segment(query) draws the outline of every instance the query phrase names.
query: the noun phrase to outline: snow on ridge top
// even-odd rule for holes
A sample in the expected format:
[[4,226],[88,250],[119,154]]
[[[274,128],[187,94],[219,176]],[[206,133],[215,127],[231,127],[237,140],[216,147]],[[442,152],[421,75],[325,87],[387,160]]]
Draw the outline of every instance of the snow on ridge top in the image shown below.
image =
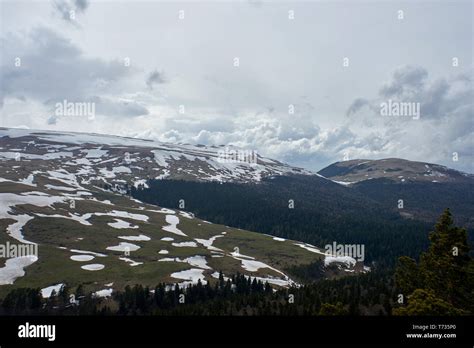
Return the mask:
[[61,131],[40,130],[36,130],[16,128],[8,128],[0,127],[0,137],[6,137],[15,138],[31,136],[44,140],[61,143],[79,144],[91,144],[108,145],[112,146],[116,145],[129,146],[140,146],[151,147],[154,145],[158,145],[163,143],[157,141],[112,135],[93,133],[85,133]]
[[[219,164],[222,163],[226,168],[229,162],[225,160],[221,161],[219,157],[221,157],[229,152],[249,153],[249,157],[254,156],[257,163],[265,167],[275,167],[289,169],[296,169],[279,161],[261,156],[255,151],[247,150],[231,145],[223,146],[199,145],[166,143],[155,140],[127,137],[115,135],[91,133],[84,133],[64,131],[35,130],[16,128],[8,128],[0,127],[0,139],[4,137],[14,138],[29,137],[34,137],[40,140],[51,142],[79,145],[89,144],[110,146],[112,147],[121,146],[150,148],[154,150],[155,159],[159,165],[167,166],[164,161],[160,160],[158,153],[162,153],[167,159],[171,158],[178,160],[182,157],[188,160],[202,159],[210,159]],[[100,149],[89,149],[85,151],[89,154],[85,157],[99,158],[106,154],[106,150]],[[235,162],[231,161],[231,164],[242,165],[251,165],[256,163],[250,163],[246,161],[239,161]],[[298,168],[302,173],[310,173],[309,171]]]
[[[233,146],[216,146],[168,143],[155,140],[137,138],[106,134],[73,132],[67,131],[33,130],[29,129],[0,127],[0,138],[4,137],[17,138],[31,136],[39,139],[53,142],[75,144],[79,145],[84,144],[90,144],[114,146],[131,146],[153,148],[167,152],[166,151],[190,153],[195,156],[208,156],[219,152],[227,147],[232,150],[237,150],[240,148]],[[265,159],[265,162],[279,164],[279,162],[269,159]],[[89,152],[94,150],[85,150]],[[105,153],[105,150],[99,150],[101,151]]]

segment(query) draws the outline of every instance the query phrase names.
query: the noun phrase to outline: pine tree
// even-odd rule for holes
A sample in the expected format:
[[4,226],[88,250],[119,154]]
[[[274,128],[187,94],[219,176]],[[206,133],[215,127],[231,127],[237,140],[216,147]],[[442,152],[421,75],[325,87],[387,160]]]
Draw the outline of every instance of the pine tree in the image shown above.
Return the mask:
[[394,315],[452,315],[473,313],[474,292],[473,261],[468,255],[469,249],[466,230],[455,226],[449,209],[446,209],[435,226],[435,230],[429,234],[430,244],[428,251],[421,255],[419,265],[412,259],[408,257],[401,257],[395,273],[395,281],[398,288],[406,295],[408,294],[408,306],[392,310]]
[[333,316],[346,315],[348,314],[346,310],[344,309],[343,304],[339,302],[335,304],[335,305],[327,303],[322,304],[320,310],[319,315],[324,316]]
[[424,283],[424,287],[433,290],[436,296],[449,302],[456,306],[461,307],[468,304],[467,299],[466,287],[468,280],[468,266],[471,261],[468,254],[469,249],[466,230],[453,225],[453,220],[449,209],[446,209],[435,226],[435,230],[430,235],[430,246],[427,252],[422,254],[420,261],[420,267]]
[[423,316],[430,315],[460,315],[467,314],[467,312],[454,307],[449,303],[435,296],[435,294],[432,290],[416,289],[409,297],[408,306],[397,308],[393,310],[393,314],[406,316],[407,315]]
[[406,295],[410,294],[416,289],[422,287],[422,283],[420,279],[420,272],[417,264],[415,260],[407,256],[401,256],[398,261],[398,262],[395,274],[395,283],[402,293]]

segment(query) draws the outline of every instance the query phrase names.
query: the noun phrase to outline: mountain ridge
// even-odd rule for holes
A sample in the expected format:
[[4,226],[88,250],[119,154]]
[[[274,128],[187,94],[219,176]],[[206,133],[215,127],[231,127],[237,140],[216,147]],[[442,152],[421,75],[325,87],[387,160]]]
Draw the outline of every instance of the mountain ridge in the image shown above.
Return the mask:
[[[21,156],[21,152],[32,151],[26,158],[34,159],[41,155],[48,157],[69,157],[73,158],[67,164],[90,169],[96,167],[102,168],[103,172],[96,175],[97,180],[105,182],[118,176],[120,180],[132,178],[134,174],[152,179],[179,179],[209,181],[259,182],[264,177],[287,174],[318,175],[308,170],[291,166],[282,162],[261,156],[255,152],[234,147],[175,144],[125,137],[87,133],[65,132],[0,128],[0,144],[4,149],[0,156],[7,157]],[[72,146],[61,146],[67,151],[56,151],[59,145],[81,145],[83,149],[76,149]],[[42,149],[34,148],[35,140],[41,145]],[[19,153],[14,150],[23,147]],[[78,158],[82,163],[77,162]]]
[[400,158],[384,158],[375,160],[363,159],[356,159],[345,161],[338,161],[318,171],[319,174],[327,178],[342,184],[348,185],[367,180],[382,178],[387,178],[393,180],[399,179],[400,182],[415,181],[448,182],[470,180],[474,179],[474,174],[467,173],[447,167],[447,166],[431,163],[404,159]]

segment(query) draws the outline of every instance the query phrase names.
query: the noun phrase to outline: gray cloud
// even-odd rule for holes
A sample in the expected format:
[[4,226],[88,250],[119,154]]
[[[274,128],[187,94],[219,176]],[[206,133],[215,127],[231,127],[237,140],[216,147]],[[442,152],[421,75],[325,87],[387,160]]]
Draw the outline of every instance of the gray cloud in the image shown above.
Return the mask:
[[418,66],[412,66],[408,65],[399,68],[395,70],[393,74],[392,79],[389,83],[383,86],[380,90],[380,95],[387,97],[399,96],[414,92],[419,89],[423,87],[424,82],[428,75],[427,71],[423,68]]
[[444,79],[441,79],[434,82],[425,89],[420,90],[419,95],[420,102],[422,103],[422,113],[425,117],[436,118],[440,118],[449,114],[456,106],[450,103],[448,93],[450,88],[450,84]]
[[391,81],[383,86],[379,91],[379,95],[372,99],[358,98],[353,101],[347,110],[346,115],[352,115],[357,114],[362,108],[367,106],[372,112],[371,117],[379,115],[380,108],[380,104],[387,101],[389,99],[400,102],[413,102],[420,103],[421,113],[421,118],[426,119],[440,119],[447,118],[453,115],[466,112],[473,103],[474,94],[472,86],[472,78],[468,73],[464,73],[453,76],[449,79],[441,78],[432,81],[428,80],[429,75],[426,69],[420,67],[407,66],[396,69],[393,74]]
[[110,115],[116,117],[130,117],[148,115],[149,113],[148,109],[135,101],[131,100],[118,100],[96,96],[92,98],[91,97],[90,101],[95,103],[96,111],[99,114],[106,115]]
[[48,125],[56,125],[58,121],[58,117],[56,115],[52,115],[48,117],[47,122]]
[[162,84],[166,82],[166,81],[162,72],[157,72],[159,71],[155,70],[148,74],[146,81],[146,85],[151,89],[153,89],[153,86],[157,84]]
[[[2,38],[4,60],[0,70],[0,82],[4,87],[0,96],[2,103],[5,97],[16,97],[20,96],[39,101],[50,107],[64,100],[72,102],[86,102],[94,98],[97,105],[97,112],[114,116],[132,116],[148,114],[148,110],[135,102],[114,100],[105,96],[108,92],[119,86],[122,80],[130,77],[131,70],[118,61],[108,61],[85,57],[79,49],[68,40],[49,29],[41,27],[24,36],[9,36]],[[13,63],[16,55],[21,58],[22,66],[16,67]],[[94,97],[101,94],[103,97]]]
[[59,14],[60,18],[69,23],[77,25],[77,24],[71,17],[71,11],[74,11],[74,15],[85,12],[89,5],[89,2],[86,0],[56,0],[52,2],[53,8],[57,14]]
[[346,115],[349,116],[356,113],[365,106],[369,104],[369,101],[363,98],[356,98],[349,107],[346,112]]
[[[358,145],[352,149],[354,156],[367,150],[374,155],[381,154],[386,158],[389,153],[399,157],[436,162],[468,171],[473,171],[474,155],[474,95],[471,75],[467,72],[444,78],[430,80],[427,70],[423,68],[409,66],[396,69],[390,82],[381,88],[378,95],[371,99],[357,99],[349,106],[348,113],[352,115],[352,127],[366,133]],[[420,120],[400,117],[384,117],[380,115],[380,104],[388,99],[403,102],[415,102],[420,103]],[[458,152],[461,159],[457,162],[452,162],[452,152]],[[366,104],[369,112],[361,114],[360,110]]]
[[83,12],[88,8],[89,4],[90,3],[86,0],[75,0],[75,2],[74,2],[77,9],[81,10]]

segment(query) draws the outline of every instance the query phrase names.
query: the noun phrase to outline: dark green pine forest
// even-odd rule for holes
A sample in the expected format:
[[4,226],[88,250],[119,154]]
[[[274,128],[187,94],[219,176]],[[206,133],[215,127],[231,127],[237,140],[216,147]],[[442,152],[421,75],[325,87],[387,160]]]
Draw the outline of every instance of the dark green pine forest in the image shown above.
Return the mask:
[[[296,175],[266,179],[257,184],[246,184],[207,182],[203,183],[174,180],[152,180],[148,183],[149,189],[131,188],[132,196],[142,201],[174,209],[179,208],[180,199],[184,201],[184,210],[192,212],[198,217],[212,222],[295,240],[303,241],[321,247],[332,242],[365,245],[365,263],[382,269],[394,266],[398,257],[402,255],[417,257],[428,245],[428,233],[432,225],[431,223],[401,218],[397,210],[397,201],[394,200],[392,210],[358,192],[316,176]],[[294,207],[289,209],[291,199]]]

